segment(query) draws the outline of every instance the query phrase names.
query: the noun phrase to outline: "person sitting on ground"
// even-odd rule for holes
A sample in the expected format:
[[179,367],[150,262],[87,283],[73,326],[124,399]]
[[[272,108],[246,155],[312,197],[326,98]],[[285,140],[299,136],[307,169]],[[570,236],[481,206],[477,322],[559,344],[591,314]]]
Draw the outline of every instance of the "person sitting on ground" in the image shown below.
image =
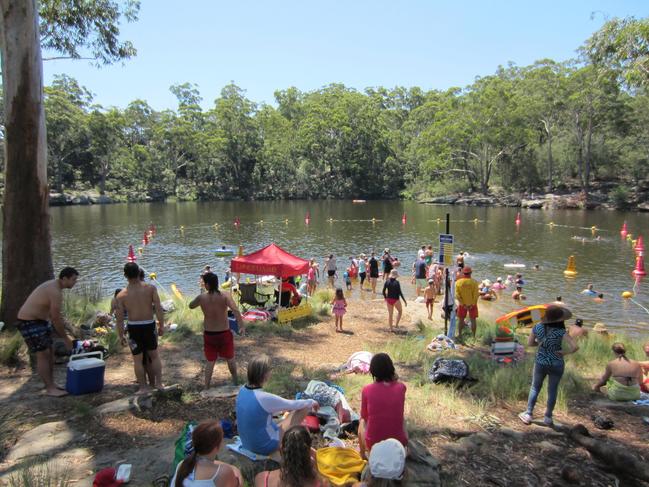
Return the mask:
[[642,366],[639,363],[626,357],[626,350],[623,343],[617,342],[612,345],[612,350],[615,354],[615,358],[607,364],[605,371],[601,378],[593,387],[594,391],[600,392],[602,386],[607,385],[607,395],[610,400],[617,401],[632,401],[640,398],[640,386],[643,382]]
[[526,297],[523,293],[523,289],[521,285],[517,285],[515,290],[512,294],[512,299],[519,301],[524,299],[525,301]]
[[218,421],[206,421],[197,425],[192,432],[192,441],[193,451],[191,455],[178,464],[173,478],[169,487],[237,487],[243,485],[243,478],[238,468],[217,460],[217,456],[223,442],[223,431]]
[[62,314],[63,304],[63,290],[72,288],[76,284],[79,274],[77,270],[71,267],[66,267],[60,271],[58,278],[45,281],[33,290],[19,310],[17,316],[17,327],[31,354],[36,354],[36,369],[45,386],[47,396],[60,397],[67,394],[66,390],[55,383],[53,375],[54,361],[54,351],[52,334],[54,329],[63,341],[66,349],[71,352],[73,343],[66,333],[66,322]]
[[[271,364],[269,356],[263,355],[253,358],[248,365],[247,376],[248,383],[240,389],[236,401],[236,416],[238,420],[238,430],[243,447],[257,454],[269,455],[277,451],[283,436],[290,427],[301,424],[309,411],[318,409],[320,405],[313,399],[299,400],[287,400],[262,390],[265,383],[269,380],[271,373]],[[289,415],[277,425],[273,420],[273,415],[284,411],[292,411]]]
[[569,334],[572,338],[576,338],[585,337],[588,335],[588,331],[583,327],[583,319],[576,319],[574,324],[569,326]]
[[375,444],[370,451],[369,460],[369,473],[362,482],[355,483],[353,487],[398,487],[406,484],[403,480],[407,453],[403,445],[397,440],[393,438],[389,438]]
[[[646,377],[641,384],[641,388],[642,392],[649,393],[649,377]],[[649,374],[649,360],[641,362],[640,363],[643,373],[645,376]],[[645,342],[643,349],[645,354],[645,358],[649,359],[649,342]]]
[[328,486],[328,482],[319,475],[314,459],[315,452],[312,448],[312,438],[307,428],[301,425],[296,425],[288,429],[282,438],[280,452],[282,459],[278,470],[260,472],[255,478],[255,487],[323,487]]
[[204,331],[203,335],[204,353],[207,363],[205,369],[205,379],[204,383],[205,389],[209,388],[216,360],[220,357],[225,359],[234,385],[238,384],[233,335],[229,325],[228,308],[232,311],[238,323],[239,333],[244,334],[245,329],[241,314],[231,295],[219,291],[218,277],[212,273],[205,273],[202,277],[207,293],[202,293],[189,303],[189,308],[194,309],[200,306],[204,316],[203,325]]
[[407,447],[408,439],[404,422],[404,409],[406,390],[406,385],[399,381],[392,361],[389,355],[385,353],[378,353],[372,357],[370,364],[370,373],[374,379],[373,383],[365,386],[361,393],[361,418],[358,431],[359,444],[361,456],[367,460],[367,453],[377,443],[389,438],[395,438]]
[[593,290],[593,284],[591,283],[589,283],[585,289],[581,291],[581,294],[594,297],[597,296],[597,292]]

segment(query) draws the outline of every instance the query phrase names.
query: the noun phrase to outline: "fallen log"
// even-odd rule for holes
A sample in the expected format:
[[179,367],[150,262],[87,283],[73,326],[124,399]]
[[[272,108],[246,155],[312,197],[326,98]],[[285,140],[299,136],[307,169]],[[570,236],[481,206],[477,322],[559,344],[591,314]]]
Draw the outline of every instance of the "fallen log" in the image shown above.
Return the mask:
[[611,470],[629,477],[634,477],[649,482],[649,466],[634,455],[625,451],[618,447],[613,446],[607,442],[592,437],[587,428],[583,425],[579,424],[568,430],[568,437],[573,441],[586,449],[596,458],[602,462]]

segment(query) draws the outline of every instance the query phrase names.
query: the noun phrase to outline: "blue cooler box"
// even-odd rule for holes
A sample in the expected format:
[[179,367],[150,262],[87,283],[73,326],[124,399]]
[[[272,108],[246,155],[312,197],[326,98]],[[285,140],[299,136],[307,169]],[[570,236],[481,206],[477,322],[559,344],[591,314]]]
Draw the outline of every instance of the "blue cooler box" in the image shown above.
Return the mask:
[[239,334],[239,329],[237,321],[235,317],[233,316],[229,316],[228,319],[229,323],[229,327],[232,332],[236,334]]
[[66,389],[69,394],[78,395],[96,392],[100,392],[103,388],[104,383],[105,363],[102,352],[90,352],[81,354],[72,355],[68,364],[67,371]]

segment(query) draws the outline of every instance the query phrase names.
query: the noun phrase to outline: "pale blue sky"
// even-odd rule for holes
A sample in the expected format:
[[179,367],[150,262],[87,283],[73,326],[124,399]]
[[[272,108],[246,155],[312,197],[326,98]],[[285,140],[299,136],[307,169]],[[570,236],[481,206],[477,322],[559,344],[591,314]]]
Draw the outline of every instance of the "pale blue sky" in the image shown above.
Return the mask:
[[489,75],[500,65],[511,61],[519,65],[526,65],[543,58],[563,60],[573,57],[578,46],[603,24],[606,16],[649,16],[649,0],[550,0],[540,1],[518,0],[393,1],[377,0],[317,1],[242,0],[225,2],[220,0],[142,0],[139,22],[122,26],[122,38],[131,40],[139,51],[137,57],[124,63],[99,69],[90,66],[87,61],[49,61],[45,63],[45,83],[49,84],[54,74],[68,73],[96,95],[97,103],[123,107],[136,98],[146,99],[155,109],[174,108],[177,102],[169,90],[170,85],[187,81],[198,84],[206,108],[211,106],[225,84],[234,81],[253,101],[273,103],[274,90],[295,86],[304,92],[337,82],[362,90],[369,86],[419,86],[426,90],[468,85],[478,75]]

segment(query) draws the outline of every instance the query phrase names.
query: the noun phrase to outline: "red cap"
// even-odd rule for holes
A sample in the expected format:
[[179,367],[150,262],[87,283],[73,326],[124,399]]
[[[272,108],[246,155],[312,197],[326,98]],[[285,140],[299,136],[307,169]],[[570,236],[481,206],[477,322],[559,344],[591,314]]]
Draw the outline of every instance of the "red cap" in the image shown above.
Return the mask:
[[468,275],[472,273],[472,271],[471,267],[467,266],[466,265],[463,269],[463,274]]
[[93,487],[117,487],[122,486],[123,482],[119,480],[115,480],[116,474],[116,468],[104,468],[97,473],[93,482]]

